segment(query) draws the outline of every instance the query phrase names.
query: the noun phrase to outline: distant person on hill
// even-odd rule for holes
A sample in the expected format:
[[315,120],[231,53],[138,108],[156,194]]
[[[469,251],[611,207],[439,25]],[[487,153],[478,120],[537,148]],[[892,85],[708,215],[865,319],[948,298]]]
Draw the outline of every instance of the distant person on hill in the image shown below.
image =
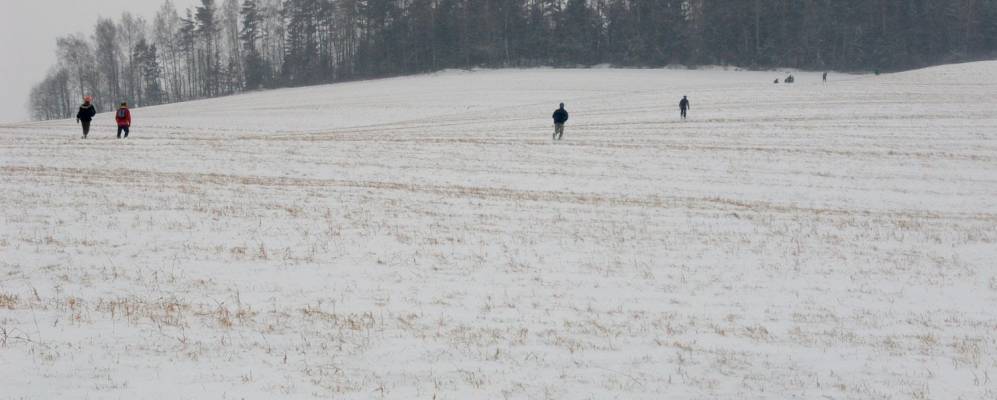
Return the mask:
[[130,112],[128,108],[127,103],[121,103],[120,107],[115,114],[115,120],[118,127],[117,136],[118,140],[122,138],[122,131],[124,134],[124,138],[128,137],[130,127],[131,123],[131,117]]
[[76,117],[78,123],[82,125],[83,134],[82,138],[86,139],[88,135],[93,117],[96,115],[96,110],[92,103],[92,96],[85,96],[83,104],[80,107]]
[[682,119],[686,119],[687,117],[687,111],[691,108],[690,103],[687,97],[688,96],[683,96],[683,97],[679,104],[680,110],[680,114]]
[[823,83],[827,83],[828,73],[829,72],[824,72],[823,75]]
[[553,137],[553,140],[560,140],[563,138],[564,130],[564,124],[568,121],[569,117],[568,113],[565,109],[564,103],[560,103],[560,108],[556,110],[553,114],[553,118],[555,129]]

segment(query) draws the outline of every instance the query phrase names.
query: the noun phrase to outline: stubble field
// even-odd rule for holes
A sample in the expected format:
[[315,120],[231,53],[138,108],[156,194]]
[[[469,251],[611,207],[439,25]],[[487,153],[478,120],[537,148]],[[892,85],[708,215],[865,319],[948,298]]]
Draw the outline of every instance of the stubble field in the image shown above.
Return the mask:
[[[882,76],[832,74],[827,86],[813,73],[798,73],[796,85],[772,85],[776,72],[652,70],[514,70],[457,72],[269,92],[134,110],[132,138],[115,140],[110,113],[99,115],[90,139],[82,141],[72,120],[0,127],[0,399],[372,399],[997,399],[997,62],[956,65]],[[562,100],[571,114],[563,142],[552,143],[550,115]],[[683,94],[692,100],[690,120],[680,122],[676,105]]]

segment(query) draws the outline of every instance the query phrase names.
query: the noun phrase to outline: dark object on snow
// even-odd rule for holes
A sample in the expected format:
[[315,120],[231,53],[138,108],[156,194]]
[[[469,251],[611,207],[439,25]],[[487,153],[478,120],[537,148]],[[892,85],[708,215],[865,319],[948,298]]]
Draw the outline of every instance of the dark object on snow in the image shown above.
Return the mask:
[[823,74],[823,82],[826,83],[827,81],[828,74],[829,73],[825,72]]
[[788,77],[784,79],[784,83],[791,84],[795,83],[795,78],[793,75],[789,75]]
[[778,78],[774,80],[774,84],[778,84],[780,83]]
[[555,124],[562,124],[566,123],[569,118],[569,113],[565,110],[563,102],[561,103],[560,108],[556,110],[553,114],[553,119]]
[[553,140],[560,140],[563,138],[564,130],[564,125],[569,118],[569,114],[565,109],[563,103],[561,103],[560,108],[553,113],[553,118],[555,129],[553,136]]
[[679,104],[680,110],[680,114],[682,119],[686,119],[687,115],[687,112],[691,107],[689,100],[688,101],[687,96],[683,96],[683,98],[680,102]]
[[91,122],[93,118],[96,114],[96,110],[94,106],[89,101],[85,101],[80,107],[78,112],[76,116],[77,121],[81,124],[83,131],[83,138],[85,139],[89,133]]
[[83,103],[80,107],[78,112],[76,118],[81,121],[91,121],[96,114],[96,109],[92,104],[88,103]]

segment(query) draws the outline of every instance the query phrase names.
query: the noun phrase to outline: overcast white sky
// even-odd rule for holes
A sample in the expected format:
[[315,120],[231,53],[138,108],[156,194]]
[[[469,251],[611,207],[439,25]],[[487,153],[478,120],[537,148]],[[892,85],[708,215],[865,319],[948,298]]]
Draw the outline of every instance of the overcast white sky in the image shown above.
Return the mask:
[[[121,14],[126,11],[139,15],[150,21],[164,0],[0,0],[2,4],[0,15],[0,88],[4,89],[0,96],[0,123],[16,122],[28,119],[27,104],[30,88],[44,77],[46,70],[55,63],[55,41],[58,36],[80,32],[90,37],[98,16],[119,19]],[[172,0],[179,10],[195,5],[199,0]]]

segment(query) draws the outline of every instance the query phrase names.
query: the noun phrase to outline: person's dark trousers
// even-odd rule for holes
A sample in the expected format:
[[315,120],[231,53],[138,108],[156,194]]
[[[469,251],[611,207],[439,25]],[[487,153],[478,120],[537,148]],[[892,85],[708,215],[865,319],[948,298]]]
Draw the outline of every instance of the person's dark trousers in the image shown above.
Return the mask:
[[90,130],[91,121],[89,120],[81,120],[81,124],[83,131],[83,136],[85,139]]
[[122,138],[122,132],[124,132],[124,138],[127,138],[129,133],[129,127],[127,126],[118,126],[117,138]]
[[687,111],[686,109],[682,109],[681,112],[681,117],[682,119],[686,119],[687,115]]
[[564,130],[564,124],[555,124],[554,140],[560,140],[563,138]]

